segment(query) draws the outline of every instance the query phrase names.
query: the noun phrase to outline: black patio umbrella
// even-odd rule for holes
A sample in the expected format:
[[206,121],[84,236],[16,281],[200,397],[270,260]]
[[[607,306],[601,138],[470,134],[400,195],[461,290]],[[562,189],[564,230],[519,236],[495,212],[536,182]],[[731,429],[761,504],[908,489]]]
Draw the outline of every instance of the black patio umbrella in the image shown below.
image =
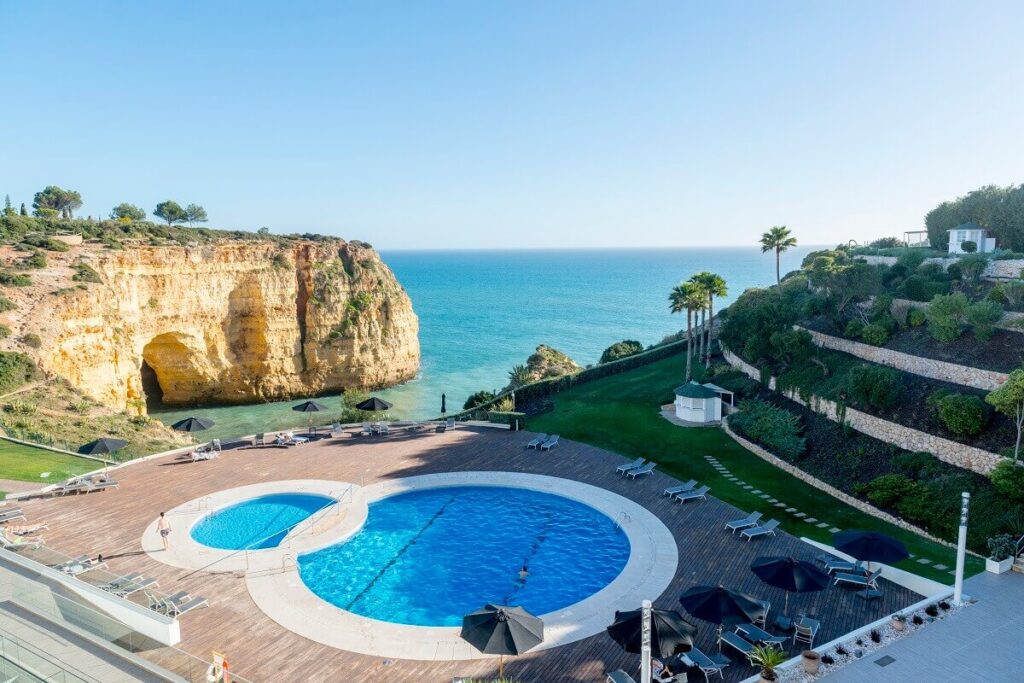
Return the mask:
[[836,549],[861,561],[891,564],[909,557],[909,553],[901,542],[887,535],[872,531],[850,530],[833,534],[833,544]]
[[443,416],[446,412],[446,396],[443,392],[442,394],[441,401],[441,413]]
[[[651,651],[663,660],[677,654],[690,651],[693,646],[693,639],[697,633],[697,628],[685,620],[677,611],[669,610],[651,609]],[[642,639],[642,609],[626,611],[616,611],[615,622],[605,629],[613,640],[629,653],[637,654],[641,653]]]
[[782,589],[786,592],[784,614],[788,612],[788,597],[790,592],[813,592],[822,590],[829,585],[829,576],[810,562],[795,559],[791,557],[759,557],[754,560],[750,567],[753,573],[765,583],[771,586]]
[[198,417],[189,417],[173,424],[172,428],[179,431],[188,432],[196,432],[205,430],[211,428],[215,423],[211,420]]
[[327,409],[324,406],[314,401],[306,401],[302,403],[291,407],[293,411],[306,413],[319,412]]
[[392,404],[376,397],[372,397],[357,404],[356,407],[359,410],[371,412],[382,412],[391,408]]
[[690,587],[680,598],[680,602],[687,611],[695,617],[718,625],[720,633],[723,626],[732,626],[737,624],[753,622],[765,616],[766,609],[760,601],[748,595],[719,586],[705,586]]
[[518,607],[487,604],[482,608],[464,617],[460,636],[483,654],[499,654],[499,679],[503,676],[503,655],[517,655],[527,651],[543,641],[543,621]]
[[125,447],[128,442],[124,440],[115,438],[103,437],[82,446],[78,449],[78,453],[88,455],[92,455],[112,453]]

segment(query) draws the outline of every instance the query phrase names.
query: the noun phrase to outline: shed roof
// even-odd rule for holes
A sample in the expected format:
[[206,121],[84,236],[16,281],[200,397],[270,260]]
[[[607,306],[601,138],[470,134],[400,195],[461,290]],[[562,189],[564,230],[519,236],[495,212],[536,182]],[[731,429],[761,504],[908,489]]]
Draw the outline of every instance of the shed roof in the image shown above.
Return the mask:
[[977,230],[986,231],[986,229],[978,225],[972,221],[968,221],[946,231],[949,232],[957,231],[961,230],[968,231]]
[[675,395],[688,398],[699,398],[704,399],[717,397],[719,394],[714,390],[693,381],[675,388]]

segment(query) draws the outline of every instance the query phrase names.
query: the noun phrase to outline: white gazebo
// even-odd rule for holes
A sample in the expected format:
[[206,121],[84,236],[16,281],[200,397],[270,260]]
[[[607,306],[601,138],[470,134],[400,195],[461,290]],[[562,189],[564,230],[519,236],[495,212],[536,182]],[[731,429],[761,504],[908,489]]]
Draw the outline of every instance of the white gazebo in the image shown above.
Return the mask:
[[729,405],[733,404],[733,393],[710,383],[701,384],[692,381],[675,389],[675,416],[681,421],[698,424],[708,424],[720,422],[722,417],[722,403],[727,395]]

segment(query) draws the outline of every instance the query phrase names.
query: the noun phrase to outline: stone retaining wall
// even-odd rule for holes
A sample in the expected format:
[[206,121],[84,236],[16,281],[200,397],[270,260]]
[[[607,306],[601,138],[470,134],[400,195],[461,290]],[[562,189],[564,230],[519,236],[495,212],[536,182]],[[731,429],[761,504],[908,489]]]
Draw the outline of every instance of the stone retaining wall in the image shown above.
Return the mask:
[[728,425],[728,418],[722,421],[722,430],[745,449],[771,464],[818,489],[859,510],[872,516],[919,535],[932,541],[948,547],[954,547],[953,544],[933,536],[927,532],[905,521],[879,509],[844,492],[814,477],[788,462],[776,456],[753,442],[749,441],[733,432]]
[[[813,395],[808,402],[803,400],[795,388],[781,393],[791,400],[809,408],[835,422],[844,422],[857,431],[912,452],[923,451],[931,453],[940,460],[961,468],[987,475],[1001,459],[999,455],[892,422],[847,406],[843,417],[837,402]],[[760,372],[728,350],[723,348],[723,354],[729,364],[753,379],[760,381]],[[770,377],[768,384],[769,389],[776,390],[776,378]]]
[[[1024,260],[1017,259],[999,260],[990,259],[985,270],[982,274],[983,279],[1013,279],[1022,277],[1021,273],[1024,268]],[[898,261],[897,257],[885,256],[856,256],[855,258],[862,259],[866,262],[873,265],[895,265]],[[924,263],[938,263],[945,269],[951,264],[956,262],[957,258],[940,258],[935,257],[926,259]]]
[[999,372],[955,364],[913,355],[825,334],[796,325],[794,329],[803,329],[810,333],[815,344],[821,347],[843,352],[873,363],[893,367],[906,372],[930,378],[989,391],[993,390],[1006,381],[1008,374]]

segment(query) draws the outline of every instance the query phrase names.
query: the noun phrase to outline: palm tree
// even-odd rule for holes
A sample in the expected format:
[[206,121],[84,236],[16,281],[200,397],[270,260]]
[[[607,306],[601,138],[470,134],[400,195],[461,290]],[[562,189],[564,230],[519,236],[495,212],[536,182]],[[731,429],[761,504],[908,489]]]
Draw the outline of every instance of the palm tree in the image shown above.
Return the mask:
[[720,275],[705,271],[691,276],[690,281],[699,284],[706,295],[707,301],[708,323],[704,325],[706,329],[707,337],[704,349],[705,367],[710,367],[712,332],[714,325],[714,315],[713,310],[714,296],[723,297],[727,295],[727,283]]
[[797,240],[786,226],[774,226],[767,232],[763,233],[760,241],[762,253],[765,253],[774,250],[776,257],[776,267],[777,285],[780,284],[780,254],[788,249],[797,245]]
[[508,372],[509,382],[508,389],[515,389],[530,383],[534,380],[531,372],[525,365],[517,364]]
[[706,300],[705,294],[699,285],[693,282],[685,282],[673,288],[669,296],[671,313],[680,313],[684,311],[687,313],[687,349],[686,382],[692,380],[692,360],[694,312],[702,309]]

